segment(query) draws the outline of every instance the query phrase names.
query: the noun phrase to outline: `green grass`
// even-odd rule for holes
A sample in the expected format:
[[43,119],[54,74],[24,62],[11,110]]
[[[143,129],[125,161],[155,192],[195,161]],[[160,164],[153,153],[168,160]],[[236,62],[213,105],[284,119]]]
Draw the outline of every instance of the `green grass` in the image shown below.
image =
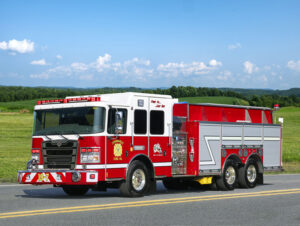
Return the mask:
[[250,104],[246,101],[238,98],[233,97],[215,96],[205,96],[203,97],[187,97],[179,98],[179,101],[183,102],[184,101],[191,103],[209,103],[224,104],[228,104],[233,105],[231,104],[240,105],[248,105]]
[[[20,109],[27,109],[26,106],[32,108],[36,101],[23,101],[26,103],[19,102],[21,107],[18,107],[18,102],[12,103],[7,103],[6,107],[11,105],[15,112],[0,112],[0,182],[16,182],[17,170],[21,170],[26,168],[26,162],[30,159],[32,124],[33,117],[32,113],[19,113]],[[283,136],[283,161],[286,172],[295,173],[300,173],[300,108],[292,107],[282,108],[282,109],[276,113],[277,117],[284,117]],[[226,99],[228,105],[233,103],[226,97],[201,97],[197,98],[193,97],[194,98],[183,98],[179,101],[218,103],[224,103]],[[232,102],[235,98],[231,98]],[[1,102],[0,106],[3,107]]]
[[26,110],[24,111],[26,112],[33,112],[33,107],[36,105],[37,101],[38,100],[25,100],[27,101],[23,101],[7,102],[0,102],[0,111],[3,112],[18,112]]
[[33,118],[32,114],[10,113],[0,113],[0,182],[16,182],[17,178],[17,170],[24,170],[26,163],[30,158],[31,142],[32,126],[32,122]]
[[280,111],[276,112],[276,118],[282,117],[284,118],[283,129],[283,161],[286,162],[299,162],[299,166],[300,164],[300,108],[298,107],[288,107],[280,109]]

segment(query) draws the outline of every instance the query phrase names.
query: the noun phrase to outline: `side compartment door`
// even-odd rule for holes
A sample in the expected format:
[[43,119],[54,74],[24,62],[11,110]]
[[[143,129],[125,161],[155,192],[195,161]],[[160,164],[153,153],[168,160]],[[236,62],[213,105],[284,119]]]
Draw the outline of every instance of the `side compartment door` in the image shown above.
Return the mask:
[[201,123],[200,121],[199,130],[199,172],[200,174],[206,171],[213,170],[211,171],[219,172],[220,169],[221,171],[221,124]]
[[187,171],[187,129],[186,125],[187,125],[186,121],[186,117],[180,117],[174,116],[173,119],[173,132],[172,153],[172,175],[186,175]]

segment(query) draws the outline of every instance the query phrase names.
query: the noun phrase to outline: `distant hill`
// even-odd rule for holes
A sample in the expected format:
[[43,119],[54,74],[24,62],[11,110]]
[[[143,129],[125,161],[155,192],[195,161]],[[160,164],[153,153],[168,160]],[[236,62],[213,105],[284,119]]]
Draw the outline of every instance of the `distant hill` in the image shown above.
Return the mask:
[[295,95],[299,97],[300,97],[300,88],[293,88],[286,90],[281,90],[263,89],[250,89],[232,88],[219,88],[220,90],[225,91],[233,91],[241,94],[247,97],[254,95],[271,95],[286,96]]

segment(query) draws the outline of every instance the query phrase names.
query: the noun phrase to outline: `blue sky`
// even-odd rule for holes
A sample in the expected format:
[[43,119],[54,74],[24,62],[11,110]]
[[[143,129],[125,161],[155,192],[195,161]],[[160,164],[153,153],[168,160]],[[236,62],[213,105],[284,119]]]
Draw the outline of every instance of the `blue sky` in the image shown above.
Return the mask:
[[173,85],[188,85],[206,87],[262,88],[285,89],[300,86],[300,1],[265,1],[261,0],[237,1],[202,0],[196,1],[153,1],[30,1],[3,0],[0,9],[0,85],[47,86],[98,87],[112,86],[117,87],[129,86],[144,87],[169,87]]

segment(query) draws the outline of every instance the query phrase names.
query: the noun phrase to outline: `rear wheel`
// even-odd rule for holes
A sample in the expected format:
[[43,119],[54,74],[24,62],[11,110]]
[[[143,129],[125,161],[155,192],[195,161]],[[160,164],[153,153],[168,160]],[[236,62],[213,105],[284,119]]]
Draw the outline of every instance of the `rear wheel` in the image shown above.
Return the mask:
[[239,169],[239,177],[238,179],[240,187],[245,188],[253,188],[256,186],[258,178],[258,169],[256,161],[252,159],[250,159],[247,164]]
[[69,195],[70,196],[81,196],[87,193],[89,189],[89,187],[83,186],[75,186],[67,185],[62,187],[65,193]]
[[125,181],[122,182],[120,186],[120,191],[123,196],[135,197],[139,197],[145,195],[150,189],[150,178],[149,173],[146,167],[142,161],[136,160],[137,161],[133,161],[129,167],[127,176]]
[[221,190],[233,190],[235,186],[237,183],[237,169],[233,161],[232,160],[228,160],[224,168],[222,176],[217,177],[216,180],[217,187]]

